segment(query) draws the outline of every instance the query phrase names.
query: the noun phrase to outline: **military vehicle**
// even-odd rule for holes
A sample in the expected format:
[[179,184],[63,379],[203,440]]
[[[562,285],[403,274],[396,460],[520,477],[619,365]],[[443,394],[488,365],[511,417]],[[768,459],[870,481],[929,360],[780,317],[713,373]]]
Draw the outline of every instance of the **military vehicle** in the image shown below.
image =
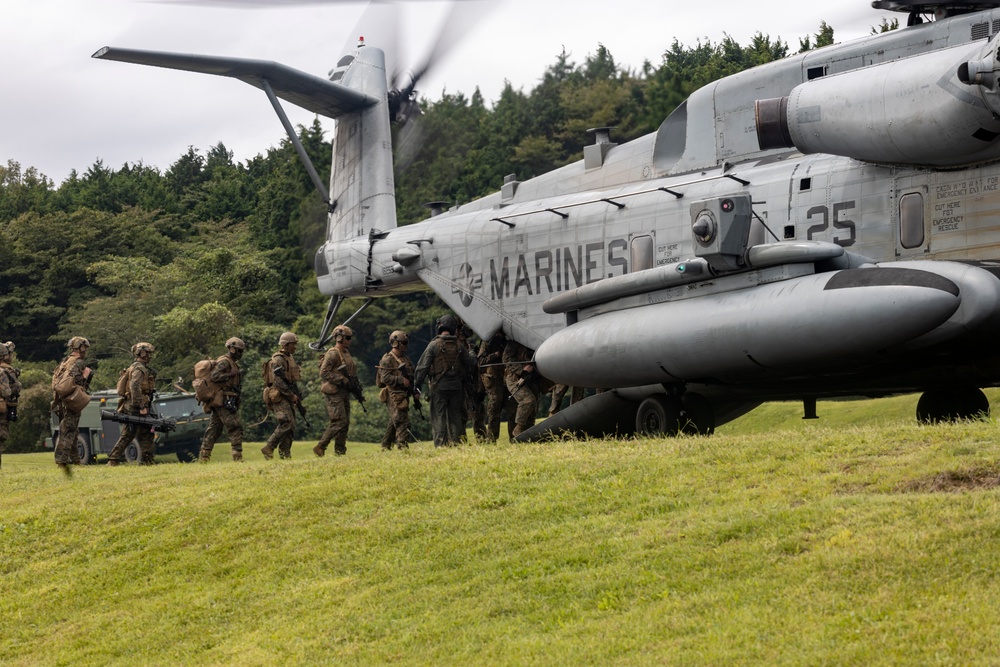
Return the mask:
[[[157,393],[154,403],[154,410],[157,416],[175,421],[175,428],[169,432],[155,432],[156,456],[175,454],[180,462],[196,461],[200,448],[200,442],[210,420],[210,415],[206,414],[198,403],[193,393],[173,392]],[[101,410],[114,410],[117,406],[119,397],[114,389],[92,393],[90,404],[86,406],[81,414],[77,441],[81,463],[88,464],[96,462],[97,455],[109,455],[120,435],[122,424],[101,418]],[[141,457],[138,443],[134,440],[126,447],[125,457],[128,462],[137,462]],[[51,414],[51,437],[45,440],[46,447],[52,448],[58,436],[59,421],[56,415]]]
[[484,340],[498,332],[536,350],[535,363],[545,377],[562,384],[611,389],[569,407],[519,437],[540,437],[556,429],[588,434],[707,432],[767,400],[801,400],[810,418],[818,397],[877,396],[922,391],[916,417],[925,421],[973,417],[990,410],[981,388],[1000,384],[1000,125],[1000,1],[875,0],[874,7],[906,13],[906,27],[787,57],[713,82],[694,92],[652,134],[618,146],[609,128],[599,128],[578,162],[524,181],[511,174],[497,192],[413,225],[396,226],[390,123],[408,123],[416,79],[398,89],[388,83],[383,50],[362,44],[341,58],[327,79],[268,62],[104,47],[94,57],[233,77],[264,90],[288,130],[278,97],[337,121],[329,192],[289,131],[329,209],[327,238],[314,257],[319,287],[331,299],[319,345],[325,344],[344,298],[379,297],[432,289]]

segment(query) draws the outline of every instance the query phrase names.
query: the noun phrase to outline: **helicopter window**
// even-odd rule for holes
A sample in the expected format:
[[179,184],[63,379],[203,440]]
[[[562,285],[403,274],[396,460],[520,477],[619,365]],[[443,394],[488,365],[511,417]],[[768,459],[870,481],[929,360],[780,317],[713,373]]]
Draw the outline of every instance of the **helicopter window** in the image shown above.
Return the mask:
[[631,240],[630,253],[630,262],[633,272],[648,269],[653,267],[653,241],[651,236],[645,235],[635,237]]
[[329,274],[329,267],[325,257],[324,250],[325,247],[320,247],[315,254],[314,267],[317,277],[322,277]]
[[803,178],[800,182],[800,191],[807,191],[811,189],[811,178]]
[[812,80],[826,75],[827,71],[827,66],[823,66],[815,67],[811,67],[807,69],[807,79]]
[[921,193],[909,193],[901,197],[899,203],[900,237],[900,243],[903,248],[911,249],[921,246],[924,242],[924,214],[923,199]]
[[331,77],[330,76],[330,80],[335,82],[338,81],[343,78],[344,74],[344,71],[335,71]]
[[784,228],[784,240],[795,239],[795,225],[786,225]]
[[351,64],[355,59],[353,55],[346,55],[340,59],[337,63],[337,67],[344,67]]

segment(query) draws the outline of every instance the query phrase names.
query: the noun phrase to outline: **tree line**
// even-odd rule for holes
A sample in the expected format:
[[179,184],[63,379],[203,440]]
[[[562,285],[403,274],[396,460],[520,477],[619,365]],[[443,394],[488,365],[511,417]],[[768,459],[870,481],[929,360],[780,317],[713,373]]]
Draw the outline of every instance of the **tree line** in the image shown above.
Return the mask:
[[[203,151],[191,147],[164,171],[140,162],[113,168],[99,160],[57,185],[35,168],[10,161],[0,167],[0,340],[14,340],[22,378],[21,419],[13,425],[8,451],[31,451],[48,433],[49,379],[71,335],[85,336],[93,342],[88,360],[95,369],[93,388],[113,388],[121,369],[131,363],[130,346],[143,339],[158,348],[153,363],[165,387],[179,381],[189,388],[195,361],[223,354],[222,342],[234,334],[246,340],[243,423],[254,424],[264,415],[260,365],[275,349],[280,332],[291,329],[305,341],[317,338],[328,301],[320,294],[310,265],[325,236],[326,209],[287,138],[276,147],[238,164],[222,142]],[[396,198],[400,225],[427,218],[426,202],[438,200],[463,203],[499,189],[505,175],[515,173],[522,180],[580,159],[591,127],[616,126],[615,139],[621,143],[651,132],[694,90],[718,78],[789,55],[788,44],[759,33],[744,47],[729,38],[687,47],[674,40],[657,65],[646,61],[638,71],[620,65],[602,44],[578,64],[564,51],[546,68],[536,86],[526,92],[507,83],[496,102],[488,106],[480,93],[445,93],[436,101],[422,99],[420,121],[394,133]],[[447,310],[431,292],[378,300],[351,324],[359,333],[352,348],[364,384],[373,386],[375,367],[394,328],[410,331],[413,362],[433,336],[433,321]],[[325,421],[315,356],[302,344],[299,355],[313,430],[300,438],[318,437]],[[331,144],[317,121],[297,132],[319,173],[330,174]],[[368,414],[352,412],[352,440],[379,441],[386,412],[373,400]],[[816,34],[799,40],[800,52],[833,43],[833,30],[824,21]],[[427,424],[414,419],[417,438],[430,438]],[[266,424],[248,430],[247,439],[259,438],[270,429]],[[341,309],[344,318],[361,304],[348,301]]]

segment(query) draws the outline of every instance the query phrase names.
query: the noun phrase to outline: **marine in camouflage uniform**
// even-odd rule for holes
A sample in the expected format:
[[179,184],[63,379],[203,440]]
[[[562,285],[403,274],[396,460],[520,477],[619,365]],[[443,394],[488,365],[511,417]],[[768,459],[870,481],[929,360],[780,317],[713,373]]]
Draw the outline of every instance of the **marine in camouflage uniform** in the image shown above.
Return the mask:
[[243,428],[240,420],[239,409],[242,392],[242,372],[238,364],[244,353],[245,345],[244,340],[234,337],[226,341],[227,354],[218,358],[208,379],[218,386],[223,395],[223,402],[221,406],[207,406],[211,413],[210,423],[203,437],[199,455],[199,462],[209,462],[215,444],[224,427],[231,443],[231,452],[232,460],[238,462],[242,461]]
[[503,358],[505,374],[504,379],[505,384],[511,395],[517,403],[514,428],[511,434],[515,437],[532,426],[535,422],[537,410],[539,393],[539,377],[535,368],[531,361],[533,354],[532,350],[514,341],[509,341],[504,349]]
[[[487,437],[485,404],[484,406],[485,390],[479,374],[478,361],[467,369],[463,382],[465,391],[464,413],[463,422],[472,421],[472,430],[478,441],[485,441]],[[472,330],[460,320],[457,336],[461,345],[476,359],[476,348],[472,341]]]
[[[150,344],[143,341],[133,346],[132,350],[135,360],[126,371],[125,394],[119,396],[117,412],[137,416],[145,416],[150,414],[155,387],[156,371],[148,366],[156,349]],[[136,424],[122,424],[121,435],[109,455],[108,466],[118,466],[124,459],[124,451],[133,439],[137,440],[141,454],[140,465],[150,465],[154,462],[155,450],[154,433],[150,427]]]
[[[51,409],[59,418],[59,434],[55,447],[55,460],[57,465],[64,466],[71,464],[79,465],[81,461],[79,449],[77,445],[81,412],[72,410],[54,390]],[[70,353],[53,374],[53,383],[68,374],[74,385],[82,387],[86,391],[89,387],[92,370],[86,366],[85,358],[91,343],[86,338],[75,336],[68,341]]]
[[379,364],[376,383],[386,394],[386,404],[389,415],[389,422],[381,443],[383,450],[391,450],[394,444],[399,449],[407,449],[411,436],[409,410],[409,398],[415,389],[413,382],[415,368],[405,352],[408,342],[408,336],[405,332],[396,330],[389,336],[391,350],[382,357]]
[[330,442],[334,441],[334,454],[339,455],[346,455],[346,444],[350,420],[350,394],[349,385],[352,377],[356,377],[357,373],[356,365],[349,351],[349,347],[353,338],[353,330],[346,326],[342,325],[335,328],[332,335],[335,343],[325,354],[320,364],[321,391],[324,392],[329,422],[317,445],[312,449],[318,457],[324,456]]
[[14,345],[11,341],[6,343],[0,343],[0,463],[2,463],[2,453],[4,444],[10,438],[9,427],[10,418],[15,415],[18,400],[22,387],[19,381],[19,371],[11,366]]
[[430,407],[435,446],[447,446],[460,443],[466,434],[463,417],[465,393],[463,380],[469,370],[475,367],[475,359],[467,349],[461,346],[456,336],[457,322],[453,316],[445,315],[440,318],[437,325],[438,334],[430,343],[421,356],[415,371],[414,384],[419,387],[426,377],[429,383],[431,400]]
[[485,391],[486,397],[485,415],[486,439],[493,442],[498,438],[500,424],[505,405],[510,398],[510,394],[504,382],[503,351],[507,342],[505,335],[501,330],[489,340],[481,343],[478,353],[478,364],[481,375],[481,381]]
[[279,351],[275,353],[267,363],[268,367],[265,376],[265,404],[279,423],[260,451],[266,459],[271,460],[276,449],[279,453],[281,459],[291,459],[291,447],[295,433],[296,421],[295,412],[301,401],[297,384],[301,376],[301,371],[293,356],[297,345],[297,336],[291,332],[285,332],[279,338]]

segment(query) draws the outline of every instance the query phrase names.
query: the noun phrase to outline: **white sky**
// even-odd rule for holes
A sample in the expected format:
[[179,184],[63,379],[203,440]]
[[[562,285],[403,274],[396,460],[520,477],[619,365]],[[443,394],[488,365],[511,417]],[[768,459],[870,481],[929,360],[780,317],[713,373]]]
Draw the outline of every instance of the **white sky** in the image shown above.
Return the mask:
[[[221,140],[240,162],[278,144],[285,134],[264,93],[240,81],[90,58],[103,45],[272,60],[323,77],[357,35],[353,34],[365,4],[313,4],[285,6],[278,0],[273,8],[240,8],[145,2],[141,0],[0,0],[0,165],[13,158],[25,168],[33,165],[59,185],[74,168],[81,174],[99,158],[110,168],[140,162],[165,170],[192,145],[203,153]],[[491,3],[495,6],[418,86],[425,97],[439,99],[442,90],[471,94],[477,84],[488,101],[496,98],[506,80],[528,92],[564,47],[578,63],[603,42],[619,64],[638,70],[646,58],[657,65],[674,38],[691,47],[699,39],[717,42],[727,33],[745,46],[756,31],[787,41],[792,52],[797,51],[800,38],[816,33],[822,19],[834,28],[837,42],[864,36],[884,17],[905,16],[871,10],[868,0],[789,4],[783,0],[690,2],[637,0],[595,1],[508,0]],[[418,59],[425,52],[448,3],[413,2],[391,6],[403,18],[401,28]],[[311,124],[313,116],[285,102],[284,107],[294,124]],[[334,122],[322,119],[328,133]]]

